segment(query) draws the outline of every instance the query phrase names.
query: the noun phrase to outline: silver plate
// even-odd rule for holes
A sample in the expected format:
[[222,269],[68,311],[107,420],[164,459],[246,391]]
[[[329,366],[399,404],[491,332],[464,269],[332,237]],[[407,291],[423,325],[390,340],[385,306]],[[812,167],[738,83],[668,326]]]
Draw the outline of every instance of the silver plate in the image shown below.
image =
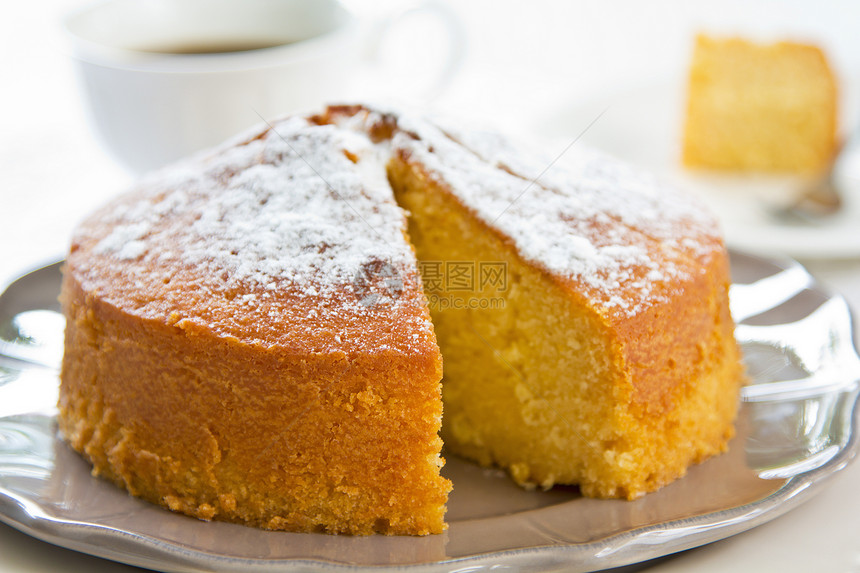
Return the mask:
[[738,432],[729,452],[690,469],[686,477],[635,502],[581,498],[575,487],[528,492],[514,486],[502,472],[485,470],[451,456],[443,472],[455,482],[447,517],[450,527],[446,534],[424,537],[358,537],[268,532],[226,523],[207,523],[173,513],[131,497],[107,482],[91,477],[88,465],[58,438],[54,418],[58,383],[56,366],[61,348],[62,317],[58,314],[59,264],[39,269],[13,282],[0,297],[0,521],[47,542],[129,564],[169,571],[260,571],[351,570],[382,566],[400,566],[412,571],[480,571],[498,567],[543,570],[587,571],[636,563],[728,537],[778,517],[816,493],[825,479],[845,467],[857,452],[857,405],[860,361],[853,344],[850,312],[843,298],[824,291],[800,265],[732,253],[732,308],[752,383],[744,389]]

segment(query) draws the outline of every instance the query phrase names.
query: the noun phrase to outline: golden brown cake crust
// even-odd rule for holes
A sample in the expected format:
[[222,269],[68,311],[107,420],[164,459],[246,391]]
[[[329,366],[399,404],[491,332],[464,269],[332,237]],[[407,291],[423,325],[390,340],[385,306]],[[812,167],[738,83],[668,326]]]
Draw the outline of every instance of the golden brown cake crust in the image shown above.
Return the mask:
[[[153,321],[143,322],[84,293],[67,269],[63,301],[70,318],[66,336],[69,359],[64,362],[60,427],[72,446],[82,451],[94,465],[94,471],[128,489],[132,494],[200,518],[243,522],[271,529],[357,533],[384,532],[422,534],[440,532],[448,486],[433,463],[442,444],[436,436],[439,414],[438,384],[407,382],[439,377],[439,365],[432,356],[416,360],[391,352],[381,356],[315,355],[286,355],[196,333]],[[377,373],[382,368],[389,374],[382,381]]]

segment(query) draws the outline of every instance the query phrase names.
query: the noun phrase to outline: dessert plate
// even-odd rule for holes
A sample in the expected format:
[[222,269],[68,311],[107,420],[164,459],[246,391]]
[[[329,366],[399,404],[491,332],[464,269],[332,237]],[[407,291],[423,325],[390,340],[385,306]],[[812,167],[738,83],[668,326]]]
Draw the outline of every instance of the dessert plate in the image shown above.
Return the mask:
[[454,483],[447,518],[450,525],[446,534],[423,537],[358,537],[269,532],[232,524],[199,521],[135,499],[106,481],[91,477],[88,465],[58,438],[54,415],[58,381],[56,368],[62,325],[55,300],[60,286],[59,263],[39,269],[10,284],[0,300],[0,521],[47,542],[121,562],[166,571],[353,571],[390,565],[415,572],[509,569],[587,571],[631,564],[712,542],[744,531],[782,515],[820,490],[828,477],[844,468],[857,453],[857,408],[860,361],[853,345],[850,314],[844,299],[824,291],[800,265],[790,261],[776,262],[732,252],[732,310],[738,323],[737,334],[745,354],[750,382],[744,389],[737,436],[731,443],[729,452],[690,469],[687,477],[636,501],[586,499],[574,487],[524,492],[499,471],[483,469],[450,455],[444,472]]
[[[779,253],[798,258],[860,258],[860,142],[856,136],[848,144],[835,172],[835,178],[843,196],[843,208],[835,215],[813,224],[793,224],[774,215],[779,208],[786,206],[803,191],[809,180],[801,177],[758,174],[731,174],[684,169],[680,162],[685,104],[685,78],[675,77],[635,86],[572,106],[566,106],[533,120],[532,130],[548,142],[550,153],[558,153],[569,145],[572,138],[581,133],[580,141],[647,169],[679,187],[698,194],[718,217],[729,246],[750,252]],[[860,80],[841,84],[840,122],[846,138],[854,127],[860,128]],[[558,162],[565,163],[563,154]]]

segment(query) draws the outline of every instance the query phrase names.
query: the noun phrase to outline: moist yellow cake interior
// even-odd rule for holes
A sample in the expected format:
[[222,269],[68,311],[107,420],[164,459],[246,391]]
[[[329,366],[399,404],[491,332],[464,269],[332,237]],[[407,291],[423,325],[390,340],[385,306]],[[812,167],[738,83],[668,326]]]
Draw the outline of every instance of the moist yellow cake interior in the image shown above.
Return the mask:
[[662,397],[662,405],[637,404],[632,381],[625,374],[623,343],[592,305],[541,270],[523,261],[509,244],[415,166],[397,158],[389,164],[389,175],[397,200],[409,213],[409,235],[426,269],[439,262],[482,263],[503,262],[507,284],[489,281],[481,288],[446,290],[444,285],[424,279],[435,330],[444,358],[443,398],[445,407],[442,434],[446,449],[484,464],[505,466],[516,481],[525,486],[578,483],[586,496],[636,498],[685,474],[687,467],[725,449],[731,435],[739,379],[738,356],[727,314],[718,312],[719,299],[702,300],[717,317],[712,325],[717,333],[701,347],[695,374]]

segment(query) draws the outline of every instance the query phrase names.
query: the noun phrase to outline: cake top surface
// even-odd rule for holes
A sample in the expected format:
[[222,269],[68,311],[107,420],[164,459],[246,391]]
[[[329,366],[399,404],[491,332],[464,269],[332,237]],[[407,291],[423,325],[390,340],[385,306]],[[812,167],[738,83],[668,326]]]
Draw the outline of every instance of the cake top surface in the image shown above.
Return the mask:
[[315,118],[289,117],[252,130],[210,152],[151,175],[130,192],[84,221],[74,238],[68,264],[86,291],[98,292],[103,301],[150,320],[191,321],[199,327],[266,346],[281,346],[302,351],[372,351],[423,352],[434,340],[414,254],[405,235],[405,213],[396,203],[386,175],[386,164],[395,152],[407,157],[447,189],[473,214],[512,244],[521,256],[561,281],[579,286],[607,315],[632,316],[668,296],[674,285],[702,269],[702,261],[722,245],[713,219],[691,198],[599,153],[573,145],[562,169],[549,157],[521,150],[497,134],[439,126],[424,119],[355,107],[335,107]]
[[78,228],[69,260],[85,291],[96,291],[104,301],[153,321],[175,313],[171,321],[192,321],[221,335],[233,336],[266,346],[285,346],[300,351],[373,351],[422,352],[434,339],[411,247],[405,238],[405,216],[394,202],[385,174],[385,162],[367,136],[329,126],[313,125],[303,118],[292,117],[244,135],[207,154],[158,172],[142,181],[136,189],[96,213]]

